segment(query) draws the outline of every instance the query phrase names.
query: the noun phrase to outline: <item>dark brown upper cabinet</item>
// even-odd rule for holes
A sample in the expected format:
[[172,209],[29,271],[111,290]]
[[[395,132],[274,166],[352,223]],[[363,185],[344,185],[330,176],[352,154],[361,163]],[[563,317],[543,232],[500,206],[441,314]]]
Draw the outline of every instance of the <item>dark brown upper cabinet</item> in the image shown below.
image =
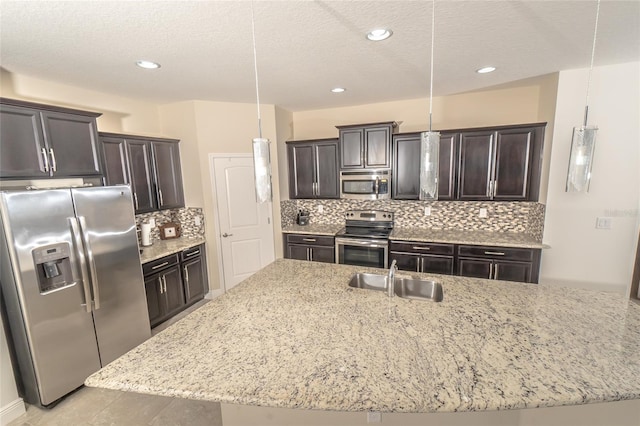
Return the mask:
[[340,152],[340,169],[356,169],[360,168],[383,169],[391,167],[391,137],[395,132],[397,128],[397,123],[393,122],[385,122],[381,123],[377,123],[357,125],[336,126],[339,130]]
[[153,140],[151,144],[153,160],[155,181],[156,185],[158,200],[158,207],[160,210],[173,208],[184,207],[184,196],[181,171],[178,141],[169,141]]
[[102,114],[26,102],[10,99],[0,98],[0,178],[16,179],[35,178],[62,178],[93,177],[101,175],[96,118]]
[[177,140],[100,132],[100,142],[105,173],[105,184],[109,185],[122,184],[130,184],[132,189],[134,205],[136,214],[185,206],[184,201],[179,152],[179,145]]
[[[421,138],[420,133],[394,134],[393,137],[392,198],[417,200],[419,196],[419,190]],[[453,200],[455,196],[455,173],[457,145],[460,133],[442,133],[440,138],[439,157],[438,200]]]
[[328,198],[339,198],[338,153],[338,139],[319,139],[318,140],[292,141],[287,141],[287,148],[289,179],[289,195],[291,199]]
[[458,200],[526,201],[538,201],[539,191],[543,141],[545,124],[531,125],[491,128],[474,131],[461,131],[459,146]]

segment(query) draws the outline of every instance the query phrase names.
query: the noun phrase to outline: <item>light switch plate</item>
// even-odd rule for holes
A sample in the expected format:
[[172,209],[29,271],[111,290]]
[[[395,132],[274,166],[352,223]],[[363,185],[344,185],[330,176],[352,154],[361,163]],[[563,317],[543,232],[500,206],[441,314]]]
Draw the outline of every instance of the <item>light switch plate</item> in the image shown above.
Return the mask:
[[487,216],[487,209],[485,208],[480,208],[479,211],[479,217],[482,218],[486,218]]
[[612,227],[612,218],[608,217],[597,217],[596,224],[596,229],[611,229]]

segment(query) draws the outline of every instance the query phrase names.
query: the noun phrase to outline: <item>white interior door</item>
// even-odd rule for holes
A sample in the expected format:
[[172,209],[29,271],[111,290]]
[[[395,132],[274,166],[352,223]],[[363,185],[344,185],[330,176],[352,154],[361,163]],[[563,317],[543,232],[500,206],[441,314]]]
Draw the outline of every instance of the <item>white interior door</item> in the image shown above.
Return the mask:
[[272,215],[272,203],[256,203],[253,159],[249,153],[246,156],[212,157],[215,197],[217,201],[220,248],[223,280],[226,291],[275,260]]

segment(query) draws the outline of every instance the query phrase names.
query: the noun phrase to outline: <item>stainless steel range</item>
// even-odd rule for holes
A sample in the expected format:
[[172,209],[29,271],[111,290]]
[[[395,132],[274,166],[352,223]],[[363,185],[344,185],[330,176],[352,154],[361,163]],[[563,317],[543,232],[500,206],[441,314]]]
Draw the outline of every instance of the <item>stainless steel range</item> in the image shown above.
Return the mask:
[[394,220],[394,212],[369,210],[356,210],[345,212],[346,226],[336,234],[335,242],[336,258],[336,263],[369,267],[388,268],[388,256],[389,236],[393,228]]

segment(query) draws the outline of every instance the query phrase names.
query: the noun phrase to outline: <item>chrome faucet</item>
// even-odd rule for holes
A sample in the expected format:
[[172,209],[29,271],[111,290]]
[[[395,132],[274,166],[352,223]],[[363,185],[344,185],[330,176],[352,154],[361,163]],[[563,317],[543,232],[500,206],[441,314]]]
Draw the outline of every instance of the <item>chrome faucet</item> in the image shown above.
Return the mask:
[[389,297],[393,297],[395,292],[394,293],[395,287],[395,272],[397,271],[396,260],[394,259],[391,264],[388,275],[388,283],[387,288]]

